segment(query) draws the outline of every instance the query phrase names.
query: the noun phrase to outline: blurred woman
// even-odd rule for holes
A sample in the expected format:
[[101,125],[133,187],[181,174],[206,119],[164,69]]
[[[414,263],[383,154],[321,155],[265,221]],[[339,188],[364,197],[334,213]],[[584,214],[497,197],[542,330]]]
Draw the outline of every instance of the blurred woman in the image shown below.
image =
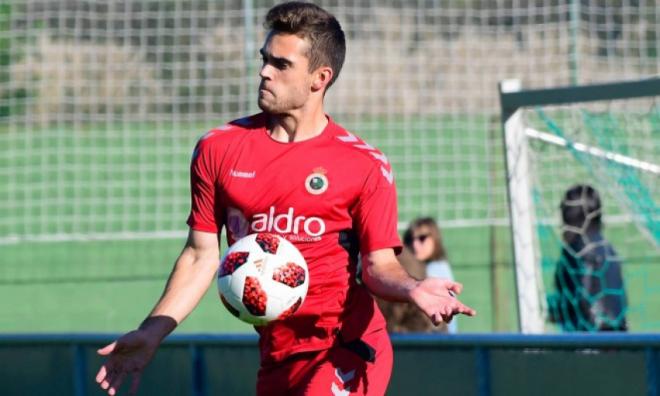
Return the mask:
[[[446,251],[442,242],[440,231],[435,221],[430,216],[414,220],[405,232],[403,239],[404,244],[403,251],[398,257],[400,263],[413,278],[420,280],[430,276],[454,280],[447,258]],[[431,332],[456,333],[456,318],[448,325],[444,323],[435,327],[430,320],[417,309],[409,304],[388,302],[378,299],[378,304],[386,319],[388,331],[392,333],[421,332],[427,333]]]
[[[440,230],[435,220],[430,217],[424,217],[413,220],[404,234],[404,245],[410,249],[416,260],[425,264],[425,276],[430,277],[435,277],[454,280],[452,270],[447,258],[446,250],[443,244]],[[448,326],[449,333],[457,333],[457,324],[455,319]]]

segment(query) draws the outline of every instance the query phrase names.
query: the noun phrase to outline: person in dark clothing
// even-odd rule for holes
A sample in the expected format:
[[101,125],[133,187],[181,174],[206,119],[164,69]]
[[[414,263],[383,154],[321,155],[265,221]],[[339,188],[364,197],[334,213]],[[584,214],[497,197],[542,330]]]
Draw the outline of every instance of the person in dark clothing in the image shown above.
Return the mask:
[[554,281],[557,293],[549,297],[550,319],[558,324],[566,331],[627,331],[628,327],[626,319],[627,300],[622,272],[622,262],[612,245],[602,236],[602,206],[600,197],[597,191],[589,185],[580,184],[567,189],[560,206],[563,224],[562,228],[564,245],[555,270]]

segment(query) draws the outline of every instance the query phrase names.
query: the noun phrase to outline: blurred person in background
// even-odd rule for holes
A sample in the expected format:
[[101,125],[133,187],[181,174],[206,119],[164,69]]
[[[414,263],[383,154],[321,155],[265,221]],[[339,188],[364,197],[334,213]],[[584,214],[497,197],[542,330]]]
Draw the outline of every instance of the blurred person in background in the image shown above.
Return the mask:
[[560,205],[562,220],[562,233],[563,245],[560,258],[557,263],[554,276],[556,293],[548,297],[550,320],[557,323],[566,331],[627,331],[628,327],[625,315],[627,308],[627,301],[622,272],[622,262],[611,243],[605,239],[602,233],[602,205],[599,193],[591,185],[579,184],[567,189]]
[[[425,277],[441,278],[454,281],[454,277],[449,263],[447,257],[447,253],[443,243],[441,233],[436,221],[431,217],[423,217],[413,220],[404,234],[404,246],[408,247],[412,252],[416,260],[425,264]],[[452,320],[447,327],[449,333],[456,333],[458,329],[456,320]]]
[[[435,220],[430,217],[421,217],[412,221],[405,232],[403,237],[404,249],[398,258],[400,263],[413,278],[420,280],[430,277],[454,280],[450,265],[447,259],[446,249],[443,244],[440,230]],[[393,333],[416,332],[434,332],[457,333],[456,318],[447,324],[443,323],[436,326],[424,315],[417,310],[411,304],[403,303],[395,303],[379,300],[379,305],[386,318],[388,331]]]
[[[413,304],[387,301],[379,298],[377,298],[378,305],[386,319],[388,333],[429,333],[434,332],[447,333],[447,324],[443,322],[436,326],[428,317],[419,311]],[[404,246],[401,254],[397,257],[401,265],[409,274],[413,278],[419,280],[426,278],[426,264],[416,259],[414,254],[409,246]]]

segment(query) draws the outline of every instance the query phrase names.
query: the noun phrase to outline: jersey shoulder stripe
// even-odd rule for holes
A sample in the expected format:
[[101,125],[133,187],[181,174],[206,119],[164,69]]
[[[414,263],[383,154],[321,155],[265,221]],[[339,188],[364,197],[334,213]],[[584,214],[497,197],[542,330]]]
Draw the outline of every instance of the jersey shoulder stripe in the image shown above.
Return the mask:
[[218,154],[225,152],[228,148],[234,144],[239,144],[242,138],[247,136],[252,132],[258,130],[264,126],[264,121],[261,120],[260,114],[255,115],[237,119],[212,129],[207,132],[199,138],[195,146],[192,156],[193,161],[198,156],[201,151],[212,152]]
[[378,166],[383,177],[391,184],[393,183],[394,179],[393,171],[388,158],[379,150],[356,135],[346,130],[341,130],[335,137],[338,142],[348,148],[367,157]]
[[198,148],[203,145],[211,146],[215,146],[215,143],[225,144],[243,136],[250,132],[253,132],[264,127],[264,122],[261,118],[261,114],[256,114],[258,115],[249,116],[234,120],[223,125],[213,128],[200,137],[197,143]]
[[224,136],[231,137],[241,133],[242,132],[251,132],[263,128],[265,124],[260,113],[256,115],[248,116],[234,120],[210,130],[200,138],[200,141],[216,137]]

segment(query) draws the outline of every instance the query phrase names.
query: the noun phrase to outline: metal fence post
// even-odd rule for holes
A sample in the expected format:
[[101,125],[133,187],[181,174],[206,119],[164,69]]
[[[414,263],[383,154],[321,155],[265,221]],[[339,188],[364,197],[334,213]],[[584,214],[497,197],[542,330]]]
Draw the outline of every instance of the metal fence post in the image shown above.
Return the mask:
[[657,353],[652,346],[645,349],[645,362],[647,377],[647,392],[648,396],[658,396],[658,380],[657,376],[658,372]]
[[476,350],[477,384],[477,394],[480,396],[491,396],[490,364],[490,354],[488,348],[482,347],[477,347]]
[[74,356],[73,373],[74,396],[87,396],[86,388],[87,368],[87,361],[84,350],[83,346],[79,343],[72,344],[72,348]]
[[206,369],[204,361],[204,357],[203,346],[197,344],[191,343],[189,348],[190,348],[192,375],[192,394],[196,396],[206,396],[207,392],[206,375]]

